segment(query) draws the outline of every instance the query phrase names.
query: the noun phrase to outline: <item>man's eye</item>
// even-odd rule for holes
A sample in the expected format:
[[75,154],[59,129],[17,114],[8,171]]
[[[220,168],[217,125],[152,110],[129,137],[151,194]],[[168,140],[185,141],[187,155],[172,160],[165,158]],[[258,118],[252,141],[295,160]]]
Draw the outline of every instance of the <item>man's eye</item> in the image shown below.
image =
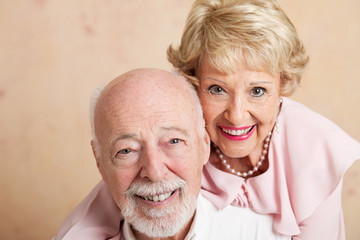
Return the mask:
[[217,85],[213,85],[209,87],[208,90],[211,94],[222,94],[224,91],[225,90],[221,87]]
[[255,97],[259,97],[263,96],[266,92],[266,90],[264,88],[260,87],[255,87],[251,90],[251,94]]
[[177,138],[173,139],[171,139],[170,142],[170,144],[176,144],[180,142],[181,140]]

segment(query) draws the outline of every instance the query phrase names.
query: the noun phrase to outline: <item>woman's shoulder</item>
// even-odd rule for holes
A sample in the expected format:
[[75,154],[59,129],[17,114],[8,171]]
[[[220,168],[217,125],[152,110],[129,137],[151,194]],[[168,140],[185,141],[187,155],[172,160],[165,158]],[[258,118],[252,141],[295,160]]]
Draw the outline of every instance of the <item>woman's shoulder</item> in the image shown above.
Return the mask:
[[284,162],[291,169],[302,172],[313,172],[313,170],[327,169],[331,177],[337,176],[338,180],[340,179],[348,168],[355,160],[360,159],[360,143],[349,135],[338,126],[330,120],[311,110],[302,104],[292,100],[285,98],[283,104],[279,118],[280,129],[278,133],[274,135],[274,146],[279,156],[281,155]]
[[[283,197],[289,195],[290,206],[296,216],[297,221],[302,221],[311,215],[319,205],[327,199],[335,190],[339,185],[346,171],[356,159],[360,159],[360,143],[351,137],[338,126],[330,120],[313,111],[302,104],[285,97],[279,117],[279,132],[275,131],[272,140],[271,150],[268,157],[273,160],[274,175],[278,178],[282,176],[286,184],[282,186],[277,185]],[[281,199],[282,203],[286,202],[286,199]],[[309,199],[309,193],[311,193],[311,197]],[[282,214],[288,215],[284,211]]]
[[290,132],[291,134],[295,134],[296,138],[303,138],[309,141],[313,141],[317,139],[341,141],[344,139],[352,141],[356,141],[352,137],[339,127],[339,126],[329,119],[314,111],[302,104],[288,98],[284,98],[282,107],[281,111],[279,115],[279,120],[282,127],[286,132]]
[[304,125],[304,127],[316,126],[316,128],[324,128],[320,126],[329,127],[326,125],[330,125],[332,127],[337,127],[332,121],[326,118],[320,114],[312,110],[303,104],[291,99],[287,98],[283,98],[283,103],[281,111],[279,117],[283,119],[287,125],[292,126],[296,126],[297,129],[301,129]]

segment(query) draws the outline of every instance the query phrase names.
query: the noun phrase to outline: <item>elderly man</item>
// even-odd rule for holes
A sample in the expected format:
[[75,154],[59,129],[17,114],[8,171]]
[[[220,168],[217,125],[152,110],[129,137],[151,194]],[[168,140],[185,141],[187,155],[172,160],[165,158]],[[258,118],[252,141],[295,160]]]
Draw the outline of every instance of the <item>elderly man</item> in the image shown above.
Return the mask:
[[218,212],[212,203],[200,195],[202,168],[209,158],[210,141],[206,132],[200,104],[194,89],[185,79],[165,71],[154,69],[138,69],[126,73],[112,81],[94,98],[91,117],[93,130],[93,139],[91,143],[98,168],[102,176],[103,180],[64,222],[55,239],[124,239],[128,240],[141,239],[288,239],[273,235],[271,228],[272,222],[270,217],[258,215],[250,210],[230,207]]
[[126,239],[150,239],[170,237],[177,239],[185,239],[192,223],[200,189],[202,168],[209,158],[210,140],[204,128],[201,107],[196,97],[196,93],[186,81],[168,72],[152,69],[138,69],[124,74],[114,80],[103,89],[99,95],[95,97],[92,110],[93,139],[91,143],[96,162],[103,179],[109,188],[114,201],[120,209],[124,219],[121,223],[121,230]]

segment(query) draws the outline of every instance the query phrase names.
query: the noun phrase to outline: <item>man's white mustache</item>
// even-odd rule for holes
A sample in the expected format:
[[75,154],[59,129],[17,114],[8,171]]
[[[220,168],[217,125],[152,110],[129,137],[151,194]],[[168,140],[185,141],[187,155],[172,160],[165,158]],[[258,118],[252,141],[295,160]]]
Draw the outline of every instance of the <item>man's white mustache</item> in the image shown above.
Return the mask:
[[126,196],[131,197],[135,195],[137,195],[143,197],[158,195],[171,192],[171,193],[176,190],[179,189],[185,190],[186,186],[186,182],[180,178],[176,177],[168,180],[162,180],[158,182],[155,183],[150,181],[145,182],[141,180],[132,183],[129,188],[126,192]]

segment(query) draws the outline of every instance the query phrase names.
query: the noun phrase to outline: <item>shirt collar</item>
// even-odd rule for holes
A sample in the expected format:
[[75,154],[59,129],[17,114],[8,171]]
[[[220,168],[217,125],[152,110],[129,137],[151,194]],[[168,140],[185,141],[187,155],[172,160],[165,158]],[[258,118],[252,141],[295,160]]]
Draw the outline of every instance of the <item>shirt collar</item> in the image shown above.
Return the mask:
[[123,235],[124,239],[129,240],[136,240],[136,238],[130,225],[125,219],[122,224],[121,230],[122,230]]

